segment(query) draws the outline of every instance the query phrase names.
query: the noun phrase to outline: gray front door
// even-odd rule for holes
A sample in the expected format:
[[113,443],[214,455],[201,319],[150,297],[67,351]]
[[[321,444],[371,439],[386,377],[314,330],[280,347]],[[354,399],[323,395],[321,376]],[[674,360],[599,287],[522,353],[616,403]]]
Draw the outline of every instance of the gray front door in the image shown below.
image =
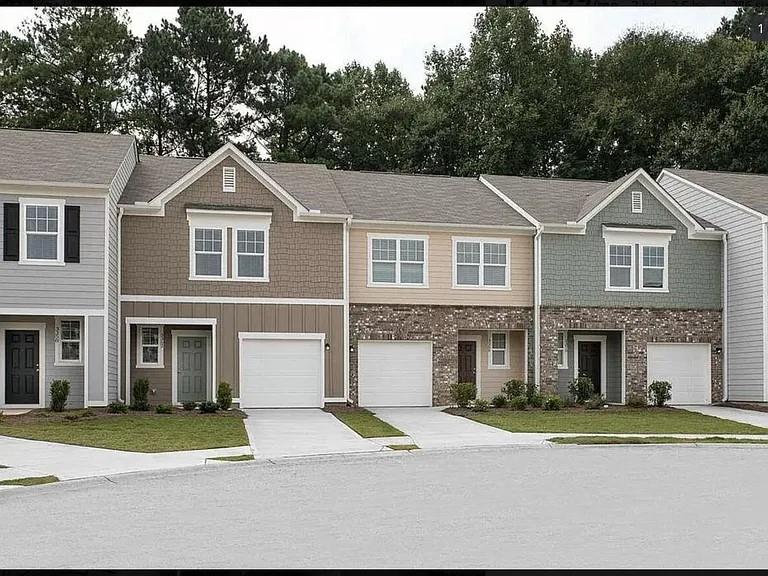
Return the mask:
[[207,349],[205,337],[181,336],[178,338],[177,363],[177,399],[178,403],[191,402],[200,402],[206,400],[207,367]]

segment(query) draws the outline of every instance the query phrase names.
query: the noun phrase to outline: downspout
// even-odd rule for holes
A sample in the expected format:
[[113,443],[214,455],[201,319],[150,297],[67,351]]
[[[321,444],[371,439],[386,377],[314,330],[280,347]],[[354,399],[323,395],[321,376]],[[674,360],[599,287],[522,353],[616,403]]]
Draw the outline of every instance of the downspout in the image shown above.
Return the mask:
[[[124,211],[123,207],[118,207],[117,232],[117,319],[118,325],[117,344],[118,354],[117,377],[118,382],[117,391],[117,398],[119,402],[123,402],[122,388],[123,389],[121,362],[119,358],[123,355],[122,344],[122,340],[123,326],[121,314],[121,295],[122,291],[121,278],[121,263],[122,241],[122,232],[121,228]],[[127,364],[129,358],[124,358]]]
[[344,350],[343,354],[344,362],[344,394],[346,403],[350,402],[349,386],[350,384],[350,368],[349,364],[350,348],[349,304],[349,231],[352,219],[350,217],[345,220],[343,227],[343,296]]
[[722,286],[723,294],[722,305],[723,303],[722,314],[722,343],[721,366],[723,393],[723,400],[727,402],[729,395],[727,358],[728,350],[727,345],[728,323],[728,248],[727,233],[724,233],[722,238],[723,248],[723,281]]
[[534,383],[537,390],[541,390],[540,373],[540,317],[541,295],[541,235],[544,227],[540,224],[536,224],[536,233],[534,237]]

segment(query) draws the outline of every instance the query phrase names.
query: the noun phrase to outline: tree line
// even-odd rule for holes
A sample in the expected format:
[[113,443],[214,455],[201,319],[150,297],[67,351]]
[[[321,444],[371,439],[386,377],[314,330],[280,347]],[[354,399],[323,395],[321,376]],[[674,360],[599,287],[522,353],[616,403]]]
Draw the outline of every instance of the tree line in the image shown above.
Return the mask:
[[642,166],[653,174],[668,166],[768,173],[768,51],[748,38],[748,21],[755,8],[741,8],[706,39],[696,39],[673,31],[631,29],[601,55],[574,46],[570,31],[562,22],[548,35],[528,8],[490,7],[476,15],[470,43],[445,50],[434,49],[425,56],[425,83],[417,94],[399,72],[380,62],[369,68],[354,61],[337,71],[309,64],[303,55],[284,47],[272,51],[266,36],[253,36],[242,16],[221,7],[180,7],[175,20],[149,26],[142,38],[131,34],[128,13],[113,7],[42,7],[14,33],[0,32],[0,123],[5,126],[135,134],[142,152],[153,154],[207,156],[230,138],[253,155],[267,155],[277,161],[317,162],[333,168],[469,175],[485,172],[525,175],[612,179]]

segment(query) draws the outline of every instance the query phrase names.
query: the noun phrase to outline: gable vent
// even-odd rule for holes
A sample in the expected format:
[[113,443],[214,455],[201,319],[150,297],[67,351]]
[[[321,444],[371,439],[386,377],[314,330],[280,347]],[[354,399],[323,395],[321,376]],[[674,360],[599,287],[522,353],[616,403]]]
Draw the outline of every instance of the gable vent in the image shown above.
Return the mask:
[[633,191],[631,197],[631,207],[633,213],[642,213],[643,209],[642,204],[642,191]]
[[236,171],[235,167],[223,167],[223,192],[236,192]]

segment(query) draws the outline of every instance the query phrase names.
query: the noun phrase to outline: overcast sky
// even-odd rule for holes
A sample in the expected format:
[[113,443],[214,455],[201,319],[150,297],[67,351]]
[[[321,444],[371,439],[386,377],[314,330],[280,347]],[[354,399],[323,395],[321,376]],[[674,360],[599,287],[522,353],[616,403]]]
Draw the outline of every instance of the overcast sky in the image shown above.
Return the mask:
[[[434,46],[445,50],[459,43],[468,45],[475,15],[480,9],[476,7],[443,8],[391,7],[319,7],[315,8],[237,7],[233,11],[242,13],[254,36],[266,34],[272,49],[285,46],[304,54],[311,64],[324,63],[332,71],[354,59],[369,66],[380,60],[402,72],[415,90],[419,90],[424,78],[423,63],[424,55]],[[692,8],[658,7],[639,8],[623,7],[598,7],[559,8],[533,7],[532,12],[539,18],[546,33],[550,33],[561,18],[572,32],[575,44],[600,52],[616,40],[626,29],[636,26],[669,28],[702,38],[715,30],[721,18],[735,14],[735,8],[719,7],[696,7]],[[169,7],[129,8],[134,35],[142,35],[149,24],[160,22],[163,17],[173,21],[177,8]],[[28,7],[0,7],[0,28],[15,32],[19,23],[33,14],[33,9]]]

